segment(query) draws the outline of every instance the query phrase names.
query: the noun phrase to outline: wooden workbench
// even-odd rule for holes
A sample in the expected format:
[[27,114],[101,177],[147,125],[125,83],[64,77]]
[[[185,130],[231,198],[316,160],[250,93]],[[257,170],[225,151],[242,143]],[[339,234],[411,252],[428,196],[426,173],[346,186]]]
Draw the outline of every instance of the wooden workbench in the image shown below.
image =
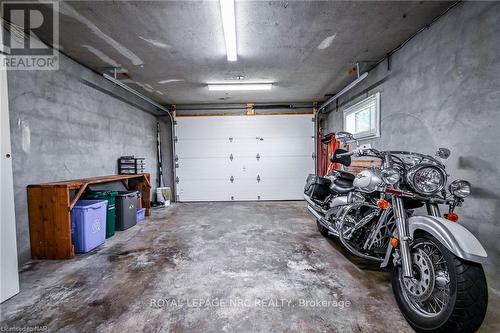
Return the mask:
[[27,186],[28,200],[28,207],[30,231],[31,251],[32,259],[68,259],[73,258],[75,254],[71,239],[71,221],[70,214],[71,210],[89,185],[121,181],[127,189],[140,191],[142,195],[142,205],[146,210],[146,215],[150,216],[150,192],[151,186],[149,173],[144,174],[124,175],[117,175],[73,180],[31,185]]

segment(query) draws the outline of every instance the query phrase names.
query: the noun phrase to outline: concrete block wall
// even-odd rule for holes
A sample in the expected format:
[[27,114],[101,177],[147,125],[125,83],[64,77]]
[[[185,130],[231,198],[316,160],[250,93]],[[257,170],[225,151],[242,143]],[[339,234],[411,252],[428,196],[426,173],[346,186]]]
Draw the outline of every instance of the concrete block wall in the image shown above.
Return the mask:
[[460,216],[460,223],[467,227],[484,245],[489,255],[490,262],[485,266],[491,287],[500,292],[500,282],[497,278],[500,274],[500,223],[498,217],[500,213],[500,151],[498,139],[500,116],[500,3],[486,2],[477,3],[465,2],[452,9],[428,29],[419,34],[391,57],[391,67],[388,71],[386,60],[370,71],[367,78],[339,101],[340,108],[329,113],[325,125],[327,132],[334,132],[342,129],[342,110],[377,91],[381,93],[381,137],[370,141],[373,147],[379,149],[408,150],[432,154],[440,147],[449,147],[453,154],[446,162],[449,180],[466,179],[472,183],[472,194],[457,211]]
[[[118,87],[97,74],[61,54],[59,71],[8,71],[8,87],[9,99],[16,215],[18,253],[20,265],[31,258],[30,249],[26,186],[30,184],[78,178],[117,174],[117,159],[123,155],[134,155],[146,158],[146,171],[151,173],[152,181],[156,185],[157,169],[156,142],[156,114],[160,114],[155,108]],[[171,144],[171,140],[166,136],[162,144],[168,148]],[[165,164],[167,179],[171,170],[170,164]]]

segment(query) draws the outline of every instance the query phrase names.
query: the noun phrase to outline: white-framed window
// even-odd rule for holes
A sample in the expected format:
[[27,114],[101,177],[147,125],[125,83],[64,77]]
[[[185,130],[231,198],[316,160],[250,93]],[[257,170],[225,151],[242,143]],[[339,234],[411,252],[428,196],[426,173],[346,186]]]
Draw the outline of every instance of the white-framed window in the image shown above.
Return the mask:
[[361,101],[349,107],[343,111],[343,130],[353,134],[356,139],[365,139],[379,137],[380,135],[380,93],[376,93]]

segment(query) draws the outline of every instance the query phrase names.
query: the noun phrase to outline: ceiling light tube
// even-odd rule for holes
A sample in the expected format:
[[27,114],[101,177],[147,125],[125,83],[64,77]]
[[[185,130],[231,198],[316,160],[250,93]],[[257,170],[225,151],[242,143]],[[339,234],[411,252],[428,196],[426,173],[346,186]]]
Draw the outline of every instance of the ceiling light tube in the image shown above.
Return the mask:
[[271,89],[273,85],[272,83],[247,83],[243,84],[208,84],[208,89],[211,91],[222,91],[255,90],[271,90]]
[[222,20],[226,47],[227,59],[229,61],[237,61],[237,51],[236,30],[235,13],[234,0],[219,0],[220,4]]

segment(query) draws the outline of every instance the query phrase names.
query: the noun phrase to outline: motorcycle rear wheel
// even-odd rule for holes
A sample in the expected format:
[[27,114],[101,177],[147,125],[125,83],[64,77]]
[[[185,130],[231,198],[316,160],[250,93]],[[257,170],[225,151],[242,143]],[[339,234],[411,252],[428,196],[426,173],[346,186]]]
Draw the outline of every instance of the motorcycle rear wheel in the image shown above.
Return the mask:
[[[412,255],[415,280],[412,281],[402,277],[401,266],[393,266],[391,279],[394,295],[400,310],[410,325],[418,332],[474,332],[478,330],[484,319],[488,302],[487,285],[485,275],[481,265],[458,258],[433,237],[429,234],[425,234],[414,240],[411,251]],[[439,295],[443,298],[438,301]],[[431,302],[435,302],[433,307]]]

